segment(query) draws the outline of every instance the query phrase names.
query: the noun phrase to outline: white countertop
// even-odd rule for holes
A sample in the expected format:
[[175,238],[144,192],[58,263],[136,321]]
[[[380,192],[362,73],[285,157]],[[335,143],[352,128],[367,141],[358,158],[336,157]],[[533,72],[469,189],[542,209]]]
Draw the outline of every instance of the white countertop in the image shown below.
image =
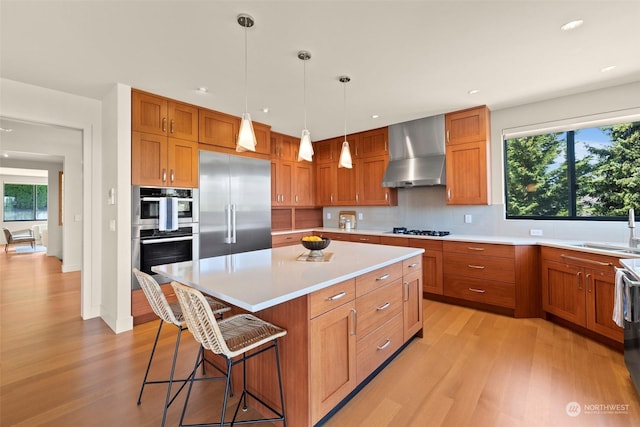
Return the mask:
[[333,258],[328,262],[305,262],[296,260],[298,256],[310,252],[300,245],[255,251],[152,267],[153,271],[177,281],[190,285],[211,296],[252,312],[256,312],[296,298],[343,281],[423,253],[424,249],[333,241],[324,253],[333,252]]

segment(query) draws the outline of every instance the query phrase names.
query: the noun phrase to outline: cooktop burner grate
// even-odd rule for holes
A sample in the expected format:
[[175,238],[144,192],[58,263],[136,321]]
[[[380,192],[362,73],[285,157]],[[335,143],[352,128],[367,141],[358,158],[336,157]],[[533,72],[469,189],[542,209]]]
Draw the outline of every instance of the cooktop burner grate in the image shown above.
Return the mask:
[[434,236],[439,237],[446,236],[452,234],[448,231],[432,230],[421,230],[413,229],[409,230],[405,227],[393,227],[393,233],[396,234],[417,235]]

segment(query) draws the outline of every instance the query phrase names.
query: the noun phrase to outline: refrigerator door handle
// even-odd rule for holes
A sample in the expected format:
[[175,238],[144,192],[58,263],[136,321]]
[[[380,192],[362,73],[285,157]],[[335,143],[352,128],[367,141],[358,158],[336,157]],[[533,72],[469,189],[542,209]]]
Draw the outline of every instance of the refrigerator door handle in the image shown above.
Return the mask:
[[236,205],[232,203],[231,208],[231,214],[232,212],[231,219],[232,223],[231,232],[231,243],[236,243]]
[[225,244],[229,244],[233,243],[232,238],[232,205],[228,204],[225,206],[226,228],[226,233],[224,241]]

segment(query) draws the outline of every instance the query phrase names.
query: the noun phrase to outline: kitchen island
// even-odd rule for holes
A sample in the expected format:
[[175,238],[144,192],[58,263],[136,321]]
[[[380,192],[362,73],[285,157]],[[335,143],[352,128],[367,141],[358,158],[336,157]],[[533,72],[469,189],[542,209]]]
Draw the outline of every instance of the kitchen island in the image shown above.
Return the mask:
[[[333,242],[323,253],[332,255],[328,262],[298,261],[299,256],[309,252],[300,245],[242,253],[154,267],[155,272],[191,286],[234,306],[236,312],[247,311],[286,329],[288,333],[281,341],[281,360],[288,425],[309,426],[317,423],[372,376],[414,336],[422,334],[422,285],[421,256],[424,249],[343,242]],[[257,395],[276,407],[278,400],[277,382],[272,360],[258,356],[247,364],[248,384]]]

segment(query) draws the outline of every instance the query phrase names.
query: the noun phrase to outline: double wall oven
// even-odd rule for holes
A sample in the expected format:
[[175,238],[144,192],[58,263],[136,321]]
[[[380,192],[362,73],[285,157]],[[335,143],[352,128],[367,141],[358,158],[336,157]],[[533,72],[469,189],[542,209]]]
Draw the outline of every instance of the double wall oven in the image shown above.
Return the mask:
[[[132,266],[151,275],[160,283],[168,283],[169,279],[150,271],[153,266],[190,260],[199,258],[199,226],[198,189],[186,188],[163,188],[132,186]],[[138,282],[132,274],[132,289],[140,289]]]

